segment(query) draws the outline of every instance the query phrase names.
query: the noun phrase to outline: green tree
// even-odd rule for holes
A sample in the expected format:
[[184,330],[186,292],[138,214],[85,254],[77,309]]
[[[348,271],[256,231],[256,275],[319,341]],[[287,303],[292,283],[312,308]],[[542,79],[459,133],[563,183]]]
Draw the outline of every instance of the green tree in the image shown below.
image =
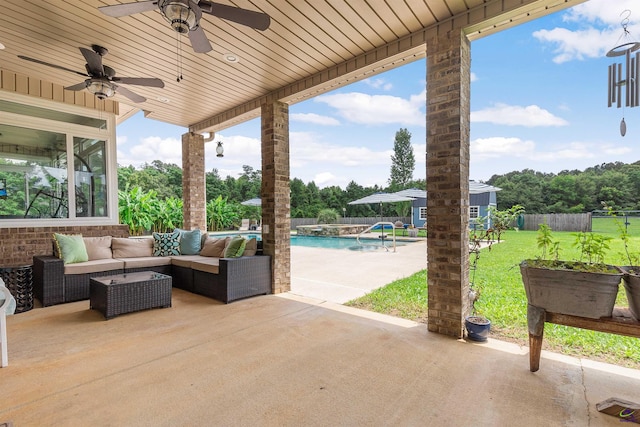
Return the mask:
[[411,134],[406,128],[402,128],[396,132],[394,144],[394,153],[391,157],[392,162],[391,171],[389,182],[391,191],[406,189],[408,184],[412,181],[415,167],[415,157],[413,152],[413,148],[411,144]]

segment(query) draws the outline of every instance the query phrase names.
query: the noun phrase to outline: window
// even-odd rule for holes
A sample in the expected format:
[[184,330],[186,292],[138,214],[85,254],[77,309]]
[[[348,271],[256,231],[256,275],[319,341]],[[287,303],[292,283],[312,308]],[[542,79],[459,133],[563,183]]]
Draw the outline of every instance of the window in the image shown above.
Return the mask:
[[[117,224],[117,182],[115,174],[115,115],[40,99],[24,99],[15,94],[0,93],[0,97],[9,99],[0,99],[2,114],[0,121],[0,180],[4,185],[0,199],[0,227],[28,225],[51,225],[53,220],[63,224],[79,224],[79,218],[86,223]],[[108,165],[112,165],[114,176],[110,177]],[[46,223],[37,224],[38,220],[46,220]]]
[[471,219],[475,219],[479,217],[479,206],[470,206],[469,209],[469,218]]
[[426,220],[427,218],[427,208],[425,207],[420,207],[419,215],[419,219],[422,220]]

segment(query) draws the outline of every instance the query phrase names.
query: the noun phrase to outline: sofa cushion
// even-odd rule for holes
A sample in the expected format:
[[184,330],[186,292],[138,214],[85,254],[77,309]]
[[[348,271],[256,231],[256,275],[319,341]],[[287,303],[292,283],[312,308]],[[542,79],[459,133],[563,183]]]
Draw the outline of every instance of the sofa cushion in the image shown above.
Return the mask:
[[225,248],[223,258],[235,258],[243,256],[244,251],[247,241],[244,237],[240,236],[234,236],[227,244]]
[[256,238],[252,238],[247,241],[243,254],[241,255],[244,256],[252,256],[256,255],[257,251],[257,240]]
[[153,256],[153,239],[145,238],[112,238],[112,244],[113,258],[129,258]]
[[153,256],[165,256],[180,255],[180,232],[178,231],[167,233],[158,233],[156,232],[152,233],[153,239]]
[[171,264],[173,265],[188,268],[190,268],[193,261],[198,261],[206,258],[200,255],[182,255],[178,256],[170,256]]
[[69,264],[89,261],[89,260],[86,248],[82,235],[67,235],[56,233],[53,234],[54,243],[57,249],[58,256],[63,260],[64,264]]
[[214,238],[208,237],[205,241],[203,247],[200,252],[200,256],[211,257],[223,257],[225,248],[229,239],[228,237],[224,238]]
[[210,273],[215,274],[219,274],[219,266],[220,258],[207,257],[201,260],[191,262],[191,266],[192,270],[196,270]]
[[201,232],[198,228],[190,231],[178,229],[175,229],[174,232],[177,231],[180,233],[179,246],[180,250],[180,254],[185,255],[196,255],[200,253],[201,247]]
[[141,257],[127,258],[121,259],[124,263],[124,268],[127,269],[142,268],[169,265],[171,264],[171,258],[167,257],[161,257],[151,256],[149,257]]
[[112,251],[111,247],[112,237],[110,236],[104,236],[102,237],[83,237],[87,252],[89,261],[93,260],[104,259],[112,259]]
[[113,259],[100,259],[102,260],[87,261],[87,262],[72,264],[68,264],[64,266],[64,274],[83,274],[94,273],[113,270],[122,270],[124,267],[124,261]]

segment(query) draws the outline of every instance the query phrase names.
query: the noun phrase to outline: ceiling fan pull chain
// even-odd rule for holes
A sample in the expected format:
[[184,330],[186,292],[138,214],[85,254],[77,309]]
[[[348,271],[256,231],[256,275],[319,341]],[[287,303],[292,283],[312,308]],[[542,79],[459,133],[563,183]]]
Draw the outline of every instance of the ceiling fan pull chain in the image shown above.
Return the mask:
[[177,72],[176,81],[179,83],[181,79],[181,65],[180,56],[181,58],[180,51],[180,45],[179,40],[180,34],[177,32],[175,33],[176,37],[176,66]]

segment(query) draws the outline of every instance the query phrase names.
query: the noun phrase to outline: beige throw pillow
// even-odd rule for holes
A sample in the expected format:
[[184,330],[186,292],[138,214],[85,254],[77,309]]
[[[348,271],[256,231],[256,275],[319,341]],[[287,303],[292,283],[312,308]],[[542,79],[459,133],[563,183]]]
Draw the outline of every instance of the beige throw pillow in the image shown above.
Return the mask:
[[102,237],[83,237],[87,252],[89,261],[103,259],[112,259],[112,252],[111,248],[112,236],[104,236]]
[[257,251],[257,239],[255,238],[250,238],[246,244],[243,255],[241,256],[252,256],[256,255]]
[[153,246],[154,240],[149,238],[112,238],[112,246],[113,258],[125,258],[148,257],[153,256]]
[[200,254],[201,256],[214,257],[223,257],[224,252],[227,242],[229,238],[214,238],[208,237],[204,242],[203,248],[201,249]]

